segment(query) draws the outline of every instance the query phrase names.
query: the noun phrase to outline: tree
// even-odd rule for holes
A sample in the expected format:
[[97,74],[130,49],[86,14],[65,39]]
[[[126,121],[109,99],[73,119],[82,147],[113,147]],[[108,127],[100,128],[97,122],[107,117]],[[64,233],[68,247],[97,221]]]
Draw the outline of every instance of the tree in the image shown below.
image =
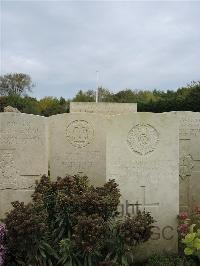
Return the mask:
[[[194,81],[190,84],[188,84],[186,88],[187,88],[189,92],[188,94],[187,92],[185,99],[184,99],[182,108],[189,111],[191,110],[196,112],[200,112],[200,81],[194,82]],[[185,89],[185,88],[182,88],[182,90]]]
[[62,98],[58,99],[53,97],[45,97],[39,101],[39,104],[41,112],[42,115],[47,116],[58,114],[65,113],[69,112],[69,106],[68,102],[66,102],[64,98],[60,97]]
[[[114,98],[113,100],[113,93],[112,93],[107,89],[100,87],[98,89],[98,101],[101,102],[113,102]],[[94,93],[96,94],[96,90]]]
[[0,76],[0,95],[5,96],[13,94],[18,95],[25,95],[26,93],[31,91],[34,86],[34,84],[33,84],[30,76],[26,74],[20,73],[9,73],[11,74],[6,74],[2,76]]
[[84,93],[81,89],[72,100],[74,102],[94,102],[95,100],[95,92],[93,90],[89,90],[85,92]]

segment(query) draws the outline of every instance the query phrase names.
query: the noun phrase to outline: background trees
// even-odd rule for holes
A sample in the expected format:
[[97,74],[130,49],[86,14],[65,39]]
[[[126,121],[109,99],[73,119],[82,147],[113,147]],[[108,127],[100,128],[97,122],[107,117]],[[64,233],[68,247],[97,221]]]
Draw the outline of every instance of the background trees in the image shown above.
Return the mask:
[[[197,82],[193,82],[184,87],[180,88],[177,91],[173,90],[162,91],[158,90],[149,91],[151,90],[135,90],[127,89],[114,93],[111,92],[106,89],[102,88],[99,89],[99,101],[106,102],[131,103],[138,103],[138,112],[158,112],[181,111],[193,111],[200,112],[200,81]],[[88,90],[84,92],[83,91],[79,91],[76,96],[71,100],[73,101],[88,102],[95,101],[95,91]]]
[[31,78],[29,75],[21,73],[12,73],[8,74],[3,75],[5,76],[0,76],[0,95],[12,95],[10,94],[21,95],[27,93],[25,92],[30,92],[34,85],[32,82]]
[[62,97],[59,99],[52,97],[46,97],[42,99],[38,102],[40,109],[41,116],[42,115],[47,116],[69,112],[69,103],[63,98]]
[[[157,90],[152,91],[148,90],[125,89],[114,93],[105,88],[99,87],[99,102],[106,102],[131,103],[138,103],[138,112],[158,112],[181,111],[191,111],[200,112],[200,81],[192,82],[186,86],[178,89],[177,91],[173,90],[169,90],[165,91]],[[28,75],[20,73],[16,74],[8,74],[0,77],[0,111],[3,111],[3,107],[10,105],[18,109],[22,112],[27,113],[38,114],[46,116],[69,112],[69,105],[70,101],[79,102],[94,102],[96,90],[89,90],[85,91],[79,90],[77,94],[71,99],[57,98],[49,96],[39,100],[28,96],[27,93],[30,92],[34,85]]]

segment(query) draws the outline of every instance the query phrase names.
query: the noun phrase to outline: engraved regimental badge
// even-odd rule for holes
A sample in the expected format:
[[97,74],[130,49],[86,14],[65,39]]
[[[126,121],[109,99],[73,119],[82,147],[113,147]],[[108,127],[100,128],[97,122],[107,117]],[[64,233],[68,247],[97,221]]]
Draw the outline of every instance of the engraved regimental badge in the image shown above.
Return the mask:
[[156,149],[157,144],[159,140],[159,134],[156,129],[152,126],[148,124],[138,124],[132,128],[128,133],[127,142],[132,151],[140,155],[145,155],[152,152]]
[[82,120],[74,120],[76,121],[72,121],[69,125],[67,125],[66,133],[67,139],[71,144],[72,145],[77,148],[81,148],[85,147],[89,144],[90,144],[93,139],[94,135],[94,131],[92,125],[87,122],[88,121]]

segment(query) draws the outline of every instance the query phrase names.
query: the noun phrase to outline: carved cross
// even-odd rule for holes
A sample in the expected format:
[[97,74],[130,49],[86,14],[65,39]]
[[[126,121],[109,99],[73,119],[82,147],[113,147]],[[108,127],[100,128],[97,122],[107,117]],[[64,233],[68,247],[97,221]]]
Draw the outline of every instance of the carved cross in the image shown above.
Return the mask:
[[159,202],[151,203],[147,203],[146,200],[146,186],[139,186],[142,188],[143,192],[143,199],[142,206],[144,209],[144,211],[146,207],[150,208],[159,207]]

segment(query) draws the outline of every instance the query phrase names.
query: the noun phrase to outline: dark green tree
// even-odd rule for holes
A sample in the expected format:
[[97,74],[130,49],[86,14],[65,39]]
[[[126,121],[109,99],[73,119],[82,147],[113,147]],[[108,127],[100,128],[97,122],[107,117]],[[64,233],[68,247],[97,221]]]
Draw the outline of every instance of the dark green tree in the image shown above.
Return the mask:
[[84,92],[81,90],[79,90],[75,97],[71,100],[74,102],[94,102],[95,100],[95,92],[93,90],[89,90],[85,92]]

